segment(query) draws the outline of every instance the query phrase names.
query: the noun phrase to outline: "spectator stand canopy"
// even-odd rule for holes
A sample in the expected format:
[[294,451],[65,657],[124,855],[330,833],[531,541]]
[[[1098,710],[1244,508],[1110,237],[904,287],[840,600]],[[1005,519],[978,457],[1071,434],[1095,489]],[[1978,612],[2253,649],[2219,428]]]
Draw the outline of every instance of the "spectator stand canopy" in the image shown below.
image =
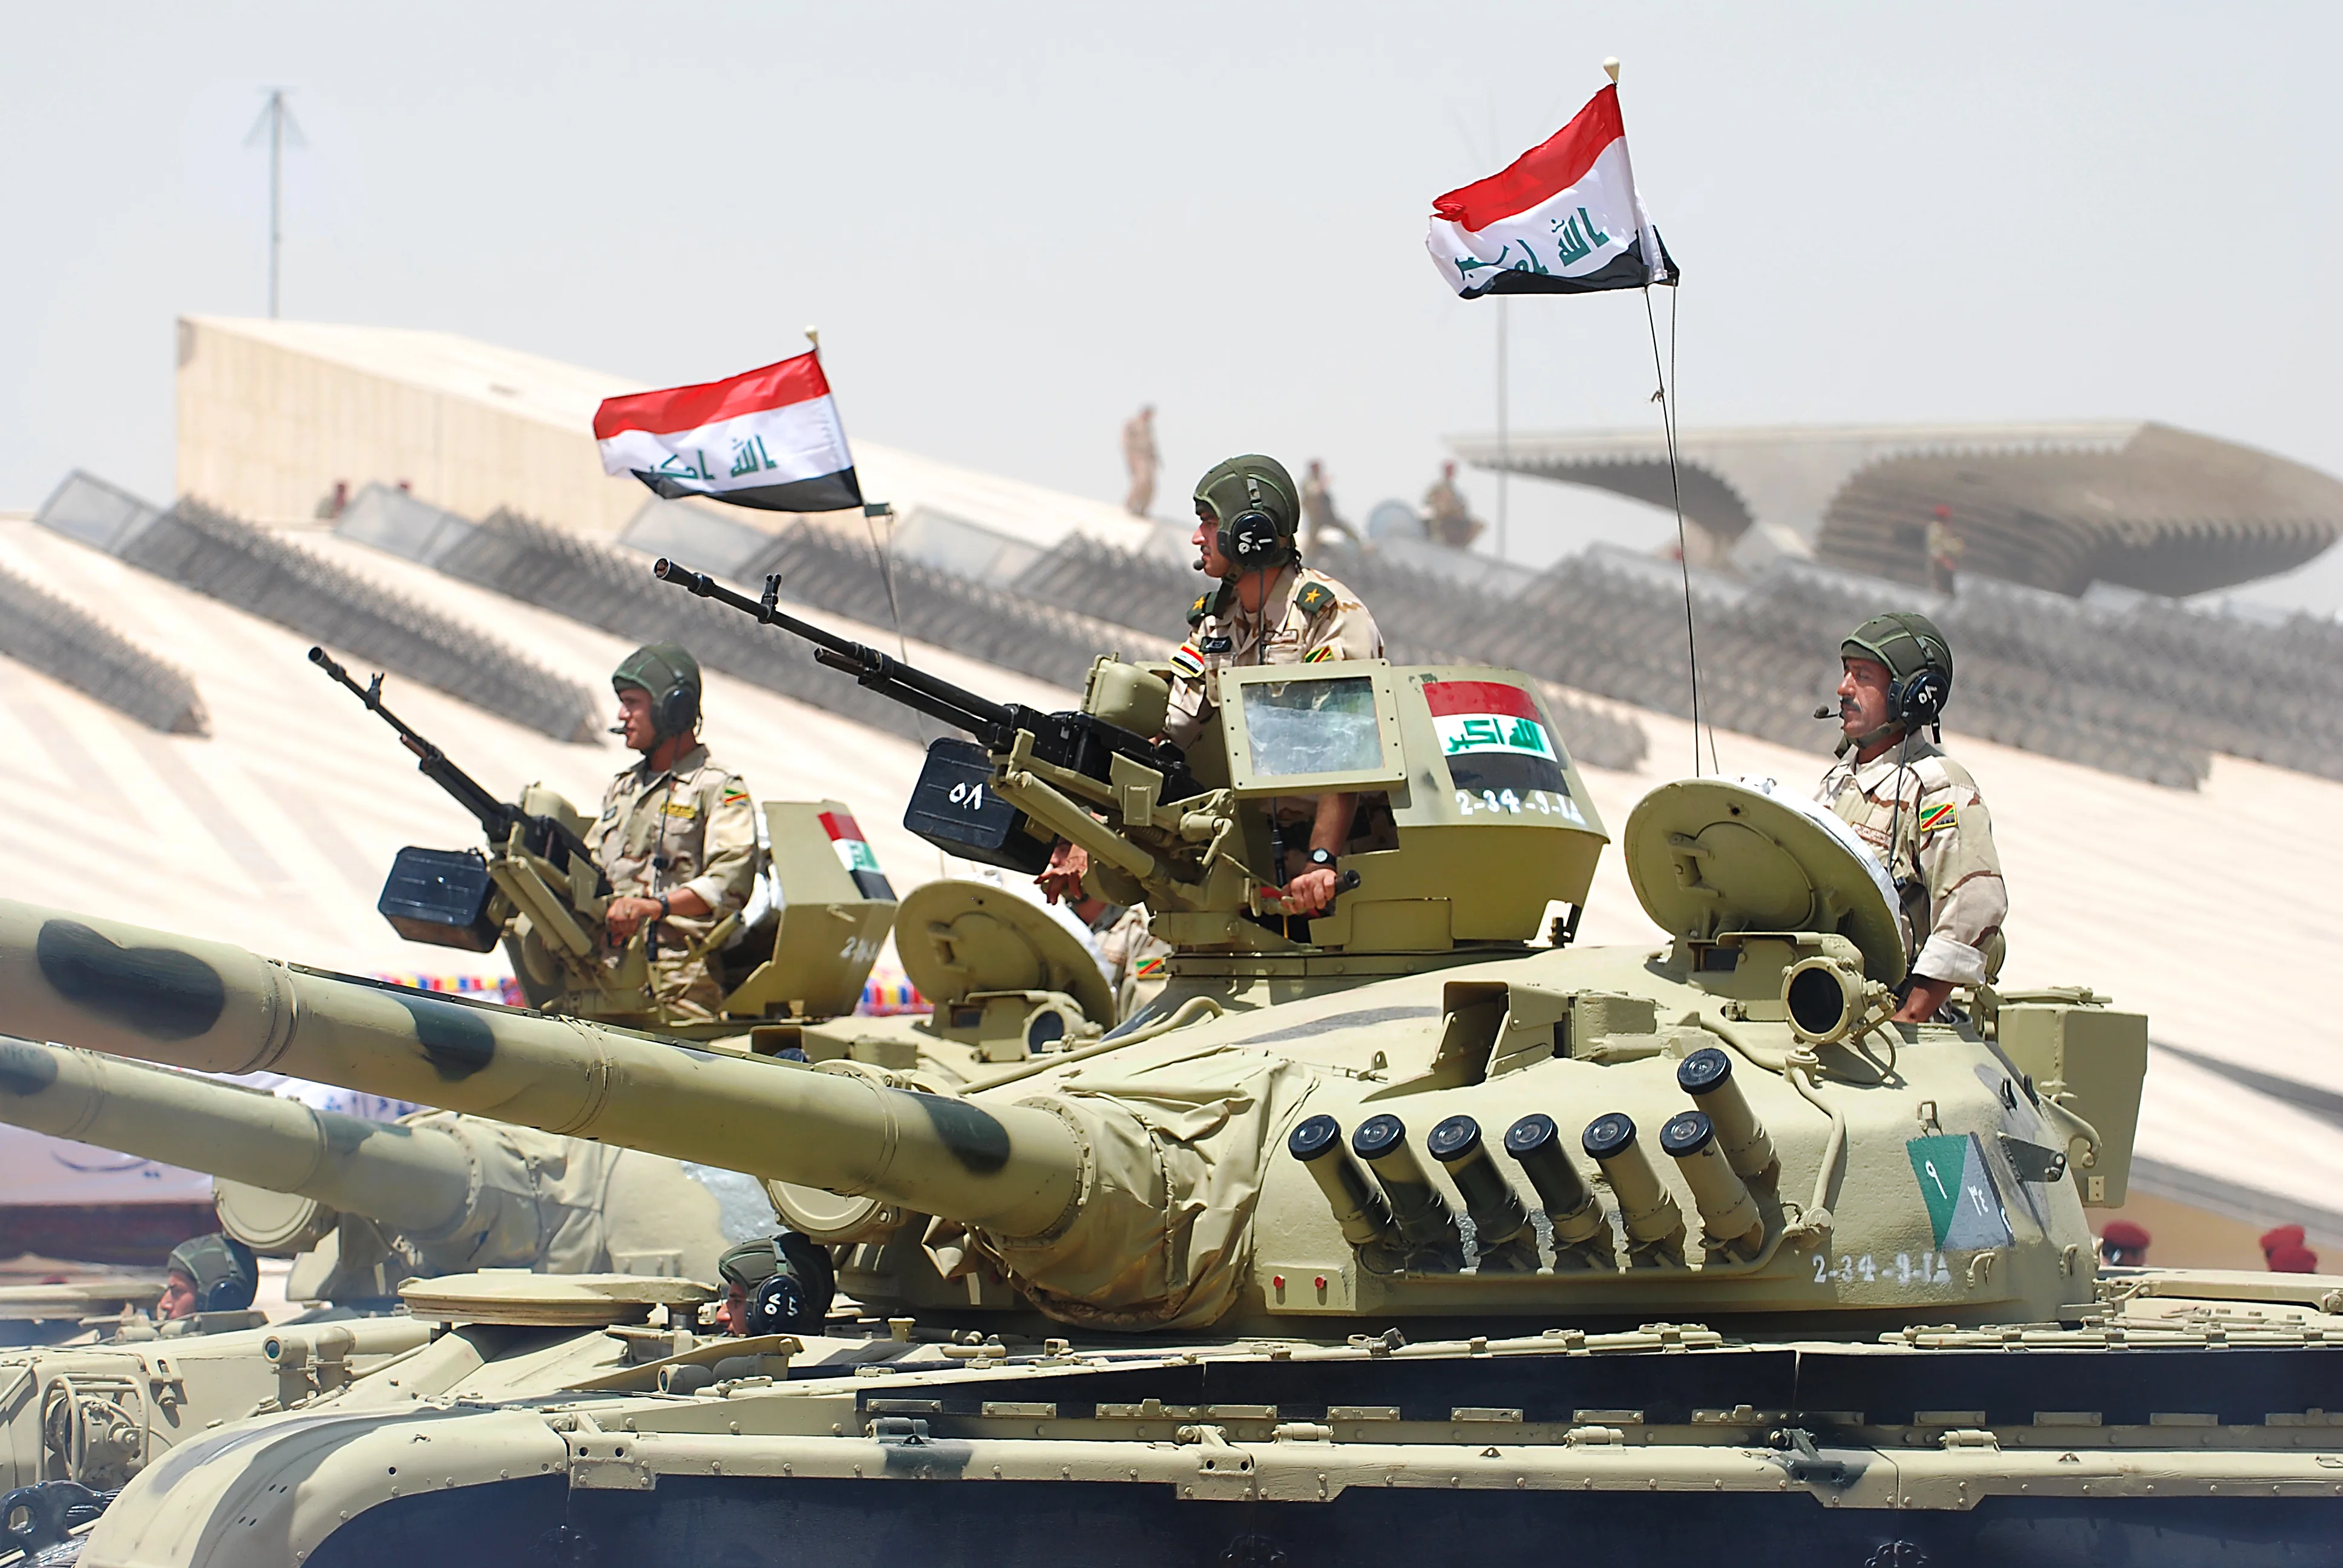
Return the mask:
[[[1806,556],[1852,570],[1917,584],[1926,582],[1926,528],[1940,506],[1965,547],[1960,569],[2074,597],[2098,582],[2174,598],[2229,588],[2302,566],[2343,535],[2343,480],[2254,447],[2147,421],[1960,426],[1739,427],[1680,432],[1683,500],[1694,564],[1753,567],[1779,555]],[[1453,437],[1451,446],[1470,465],[1592,487],[1664,507],[1672,504],[1664,438],[1655,430]]]

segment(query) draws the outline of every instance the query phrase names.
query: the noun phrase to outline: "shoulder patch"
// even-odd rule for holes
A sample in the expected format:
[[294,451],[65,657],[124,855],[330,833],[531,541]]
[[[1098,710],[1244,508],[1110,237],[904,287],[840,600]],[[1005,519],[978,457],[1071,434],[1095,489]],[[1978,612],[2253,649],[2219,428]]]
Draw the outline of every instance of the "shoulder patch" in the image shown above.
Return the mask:
[[1208,591],[1195,598],[1187,614],[1186,618],[1191,627],[1200,623],[1212,610],[1214,593]]
[[1306,615],[1313,617],[1330,608],[1337,602],[1336,596],[1324,584],[1312,582],[1305,585],[1296,595],[1293,604]]
[[1172,654],[1170,661],[1177,674],[1191,679],[1201,678],[1204,672],[1205,665],[1202,654],[1192,645],[1183,644]]
[[722,803],[729,804],[738,801],[746,801],[749,799],[748,791],[737,779],[728,779],[721,791]]
[[1926,806],[1920,810],[1917,819],[1917,832],[1923,837],[1938,829],[1956,826],[1957,819],[1956,809],[1954,802],[1947,800]]
[[1305,655],[1302,663],[1329,661],[1334,658],[1334,652],[1332,645],[1322,645]]

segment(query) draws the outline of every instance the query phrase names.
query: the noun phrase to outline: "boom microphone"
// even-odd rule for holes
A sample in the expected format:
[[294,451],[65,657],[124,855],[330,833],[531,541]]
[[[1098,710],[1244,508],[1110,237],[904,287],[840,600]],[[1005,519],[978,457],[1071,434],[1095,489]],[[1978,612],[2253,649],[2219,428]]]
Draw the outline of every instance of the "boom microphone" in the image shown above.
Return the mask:
[[1837,717],[1837,710],[1828,706],[1818,706],[1812,713],[1811,718],[1819,720]]

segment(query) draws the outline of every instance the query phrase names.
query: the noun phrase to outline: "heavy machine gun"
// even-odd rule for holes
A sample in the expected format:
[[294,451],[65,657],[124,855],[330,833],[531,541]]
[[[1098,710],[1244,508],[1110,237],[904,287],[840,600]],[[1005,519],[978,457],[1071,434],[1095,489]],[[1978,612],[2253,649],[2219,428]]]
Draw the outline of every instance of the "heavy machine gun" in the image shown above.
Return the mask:
[[[779,577],[769,575],[761,598],[753,599],[664,557],[652,567],[657,578],[740,611],[814,645],[816,661],[851,676],[862,686],[977,738],[985,753],[1004,754],[1015,749],[1049,768],[1109,786],[1151,772],[1157,780],[1151,803],[1171,803],[1201,795],[1206,790],[1177,747],[1092,709],[1053,713],[1021,704],[998,702],[779,609]],[[1035,871],[1047,860],[1051,835],[1030,828],[1016,811],[990,809],[973,787],[990,769],[967,743],[946,740],[933,744],[906,824],[950,853],[1010,869]],[[1143,685],[1132,708],[1143,715],[1149,708]],[[1117,662],[1116,667],[1145,680],[1161,680]],[[1152,707],[1154,725],[1160,725],[1164,711],[1160,702]]]
[[[310,661],[347,689],[394,729],[403,746],[417,759],[417,770],[437,785],[478,820],[490,845],[518,844],[538,857],[593,867],[592,853],[570,821],[551,812],[500,800],[449,759],[444,750],[391,711],[381,699],[383,675],[377,672],[364,688],[320,646],[307,650]],[[608,897],[608,879],[596,869],[596,893]]]
[[649,958],[654,929],[647,925],[606,964],[598,934],[611,894],[610,883],[582,837],[587,819],[558,794],[541,785],[529,785],[517,803],[499,799],[382,701],[382,675],[362,686],[322,648],[311,647],[308,659],[389,725],[417,760],[417,769],[478,820],[488,841],[487,852],[407,847],[397,852],[377,908],[407,940],[485,953],[502,942],[532,1004],[617,1020],[650,1015]]

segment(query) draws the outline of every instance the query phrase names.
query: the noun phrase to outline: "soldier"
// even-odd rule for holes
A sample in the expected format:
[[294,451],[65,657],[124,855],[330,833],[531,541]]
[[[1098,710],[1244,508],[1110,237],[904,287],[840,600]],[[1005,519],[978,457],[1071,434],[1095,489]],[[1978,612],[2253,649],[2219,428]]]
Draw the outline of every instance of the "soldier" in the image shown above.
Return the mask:
[[1965,539],[1951,525],[1951,510],[1948,506],[1937,505],[1925,532],[1924,544],[1932,591],[1949,598],[1956,594],[1958,565],[1966,548]]
[[1837,688],[1842,730],[1838,763],[1825,773],[1816,798],[1849,824],[1882,860],[1900,896],[1911,970],[1896,1020],[1921,1021],[1935,1018],[1956,986],[1983,984],[1998,973],[2005,950],[2006,890],[1992,836],[1991,819],[1970,774],[1921,732],[1935,728],[1952,688],[1953,664],[1948,644],[1930,619],[1915,612],[1892,612],[1865,621],[1842,644],[1843,678]]
[[1443,462],[1441,476],[1427,491],[1423,500],[1427,529],[1432,538],[1451,548],[1468,549],[1486,526],[1472,517],[1465,501],[1454,482],[1456,464],[1452,460]]
[[1358,532],[1338,514],[1323,472],[1322,460],[1311,459],[1301,492],[1301,508],[1307,528],[1306,551],[1313,554],[1329,548],[1336,537],[1358,542]]
[[[729,1335],[739,1337],[792,1330],[818,1332],[835,1292],[834,1265],[828,1251],[799,1233],[784,1230],[769,1239],[746,1241],[732,1247],[719,1259],[718,1269],[727,1289],[724,1298],[717,1303],[713,1322]],[[769,1282],[786,1277],[786,1284],[769,1289]]]
[[[1219,581],[1190,608],[1191,638],[1172,655],[1174,676],[1164,736],[1184,749],[1200,735],[1212,700],[1206,678],[1210,670],[1250,664],[1287,664],[1383,657],[1383,643],[1371,614],[1349,588],[1304,565],[1296,540],[1301,518],[1300,496],[1287,470],[1272,457],[1250,454],[1220,462],[1199,481],[1193,498],[1199,521],[1191,541],[1199,552],[1198,569]],[[1337,858],[1349,835],[1357,799],[1349,794],[1329,794],[1308,803],[1306,865],[1280,890],[1287,913],[1314,915],[1331,905],[1337,888]],[[1038,882],[1051,898],[1078,898],[1089,858],[1080,848],[1061,843]]]
[[655,950],[649,958],[654,1000],[669,1021],[712,1020],[722,993],[708,969],[702,944],[718,924],[744,906],[756,876],[756,840],[752,801],[741,779],[715,765],[697,735],[702,691],[701,671],[692,655],[674,643],[656,643],[639,648],[621,662],[611,678],[619,703],[619,731],[642,759],[612,779],[588,842],[614,890],[605,916],[609,947],[617,950],[649,922]]
[[1146,518],[1151,505],[1161,463],[1152,425],[1154,407],[1151,405],[1145,406],[1123,426],[1121,439],[1130,482],[1125,503],[1127,512],[1135,517]]
[[156,1303],[156,1315],[159,1322],[185,1319],[205,1312],[243,1311],[250,1307],[257,1291],[257,1269],[253,1252],[244,1242],[215,1231],[183,1241],[170,1252],[166,1263],[166,1285]]

